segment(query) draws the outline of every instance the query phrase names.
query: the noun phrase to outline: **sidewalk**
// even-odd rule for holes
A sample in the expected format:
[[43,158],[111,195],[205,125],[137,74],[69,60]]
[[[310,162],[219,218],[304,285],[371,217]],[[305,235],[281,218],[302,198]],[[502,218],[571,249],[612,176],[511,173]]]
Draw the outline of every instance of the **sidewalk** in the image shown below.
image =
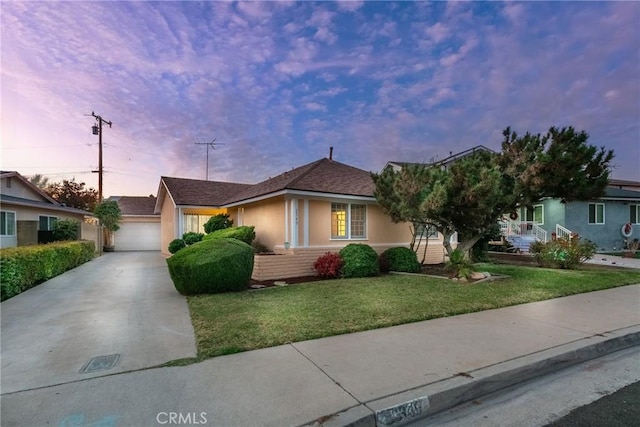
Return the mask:
[[215,358],[190,366],[142,370],[2,395],[2,426],[142,426],[175,424],[221,426],[299,426],[321,421],[327,425],[346,425],[359,421],[360,425],[396,425],[445,408],[452,404],[610,352],[640,344],[640,284],[614,289],[359,333],[314,340]]

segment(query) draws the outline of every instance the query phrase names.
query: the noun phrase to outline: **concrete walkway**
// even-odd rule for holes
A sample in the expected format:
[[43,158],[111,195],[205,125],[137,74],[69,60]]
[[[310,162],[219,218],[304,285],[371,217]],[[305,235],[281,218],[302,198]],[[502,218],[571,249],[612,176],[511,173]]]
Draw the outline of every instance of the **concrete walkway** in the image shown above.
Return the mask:
[[[220,426],[297,426],[321,422],[325,425],[398,425],[505,386],[608,353],[640,344],[640,284],[500,309],[297,343],[216,358],[188,366],[154,369],[83,380],[56,386],[17,392],[2,391],[2,424],[9,426],[141,426],[177,424]],[[25,373],[24,382],[29,383],[32,373]],[[25,389],[15,379],[14,388]]]
[[619,256],[608,255],[600,254],[596,254],[593,258],[587,261],[588,264],[606,265],[608,266],[629,268],[640,269],[640,259],[636,258],[626,258]]
[[[105,254],[77,268],[52,279],[2,303],[1,309],[1,389],[3,394],[151,367],[176,359],[196,356],[194,335],[186,300],[176,292],[169,277],[165,261],[159,252],[121,252]],[[119,360],[112,370],[90,373],[79,372],[91,358],[119,354]]]

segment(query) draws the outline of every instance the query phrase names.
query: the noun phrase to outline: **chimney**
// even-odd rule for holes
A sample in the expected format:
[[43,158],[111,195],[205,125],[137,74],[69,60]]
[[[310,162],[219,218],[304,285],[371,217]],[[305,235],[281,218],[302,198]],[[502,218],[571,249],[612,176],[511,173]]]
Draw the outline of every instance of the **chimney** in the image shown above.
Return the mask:
[[333,152],[333,146],[330,146],[329,159],[330,160],[332,160]]

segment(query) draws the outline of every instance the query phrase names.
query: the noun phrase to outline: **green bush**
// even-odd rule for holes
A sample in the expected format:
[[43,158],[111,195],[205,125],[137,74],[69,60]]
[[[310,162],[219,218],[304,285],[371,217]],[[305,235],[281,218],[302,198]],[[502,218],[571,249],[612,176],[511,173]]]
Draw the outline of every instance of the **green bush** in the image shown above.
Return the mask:
[[339,250],[339,256],[343,259],[342,273],[343,277],[347,278],[362,277],[366,277],[378,275],[380,271],[378,256],[374,249],[365,244],[350,244]]
[[218,230],[206,235],[203,240],[219,239],[224,238],[233,238],[244,242],[251,246],[256,237],[255,228],[254,226],[240,226],[238,227],[234,227]]
[[250,283],[254,260],[254,252],[251,246],[236,239],[226,238],[228,239],[205,239],[201,243],[184,248],[167,260],[170,275],[177,290],[182,294],[189,295],[205,293],[216,293],[245,290]]
[[204,234],[202,233],[190,232],[188,232],[183,234],[182,238],[183,239],[186,245],[191,245],[200,241],[202,241]]
[[80,222],[73,220],[57,220],[53,228],[53,237],[55,241],[73,241],[78,240],[78,236],[80,227]]
[[452,272],[453,277],[458,278],[464,278],[468,279],[473,272],[472,263],[465,255],[465,253],[458,249],[455,249],[451,254],[448,261],[445,264],[445,270]]
[[395,247],[385,250],[380,256],[380,264],[381,270],[386,272],[391,271],[415,273],[420,272],[420,263],[418,262],[416,253],[411,249],[404,247]]
[[211,233],[215,231],[224,229],[229,228],[233,226],[233,220],[229,220],[229,214],[219,214],[211,217],[204,225],[204,229],[207,234]]
[[575,235],[570,238],[560,238],[544,243],[538,241],[531,244],[529,249],[540,266],[564,269],[574,269],[578,266],[594,256],[597,246],[592,242],[588,240],[581,241],[579,236]]
[[74,242],[64,242],[33,246],[17,247],[0,249],[0,300],[4,301],[38,284],[92,259],[95,251],[94,241],[76,241]]
[[180,250],[186,247],[186,242],[182,239],[174,239],[169,243],[168,248],[168,249],[171,254],[175,254],[176,253]]

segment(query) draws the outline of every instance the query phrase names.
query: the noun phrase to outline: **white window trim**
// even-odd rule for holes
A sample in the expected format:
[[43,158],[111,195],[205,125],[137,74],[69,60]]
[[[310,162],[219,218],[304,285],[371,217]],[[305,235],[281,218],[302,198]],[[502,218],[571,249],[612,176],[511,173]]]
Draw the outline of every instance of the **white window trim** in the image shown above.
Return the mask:
[[[528,221],[527,218],[528,208],[523,206],[522,210],[522,214],[521,218],[524,220],[522,222],[530,222],[536,225],[544,225],[545,215],[544,204],[537,204],[532,206],[533,212],[533,219],[532,221]],[[541,222],[536,222],[535,219],[535,209],[538,207],[542,208],[541,209]]]
[[[330,204],[330,221],[332,220],[331,216],[333,204],[343,204],[347,205],[346,214],[346,229],[347,237],[333,237],[331,234],[331,223],[330,226],[330,234],[329,241],[368,241],[368,226],[369,222],[368,211],[368,204],[364,203],[353,203],[342,201],[332,201]],[[351,205],[365,206],[365,237],[351,237]]]
[[636,210],[636,216],[635,221],[632,222],[632,224],[640,224],[640,204],[631,204],[630,207],[631,210],[631,206],[635,206]]
[[[594,217],[595,222],[589,222],[589,218],[587,218],[589,226],[590,225],[605,225],[606,212],[606,208],[604,203],[589,203],[588,206],[588,217],[589,215],[590,206],[593,205],[595,206]],[[597,213],[597,207],[598,205],[602,205],[602,222],[598,222]]]
[[[5,213],[5,217],[7,213],[13,214],[13,228],[14,234],[1,234],[5,231],[0,229],[0,235],[4,237],[15,237],[17,234],[17,216],[15,211],[2,210],[1,212]],[[6,224],[6,219],[5,222]]]

